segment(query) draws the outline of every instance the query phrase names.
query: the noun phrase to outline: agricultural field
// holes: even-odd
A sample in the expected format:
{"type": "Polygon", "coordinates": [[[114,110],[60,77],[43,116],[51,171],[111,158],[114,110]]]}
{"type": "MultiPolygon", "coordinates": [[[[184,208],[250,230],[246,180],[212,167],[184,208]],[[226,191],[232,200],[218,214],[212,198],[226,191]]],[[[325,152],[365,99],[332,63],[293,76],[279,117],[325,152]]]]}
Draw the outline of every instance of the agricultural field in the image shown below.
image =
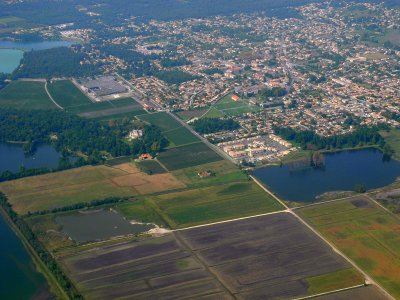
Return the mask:
{"type": "Polygon", "coordinates": [[[154,125],[158,127],[162,132],[171,130],[176,129],[182,126],[181,124],[172,117],[166,113],[164,112],[159,112],[157,113],[153,113],[139,116],[137,117],[143,121],[144,121],[154,125]]]}
{"type": "Polygon", "coordinates": [[[101,247],[62,257],[61,262],[66,271],[77,285],[78,289],[89,299],[106,299],[124,297],[143,299],[178,299],[186,297],[200,299],[268,299],[272,298],[287,299],[310,295],[315,291],[328,291],[332,288],[343,288],[363,283],[363,277],[359,274],[343,259],[335,253],[291,214],[282,213],[278,214],[175,232],[161,237],[121,243],[101,247]],[[328,284],[324,281],[315,278],[331,279],[328,284]]]}
{"type": "Polygon", "coordinates": [[[387,297],[382,294],[377,288],[371,285],[370,286],[362,287],[345,291],[340,292],[326,295],[317,297],[312,299],[319,300],[332,300],[351,299],[374,300],[387,300],[387,297]]]}
{"type": "Polygon", "coordinates": [[[198,137],[191,133],[187,128],[182,126],[182,127],[168,131],[163,132],[163,134],[170,142],[169,148],[174,147],[175,147],[184,145],[198,142],[200,141],[198,137]]]}
{"type": "Polygon", "coordinates": [[[171,174],[160,174],[151,176],[139,171],[131,162],[111,167],[107,166],[87,166],[60,172],[53,173],[0,183],[0,190],[7,195],[16,212],[23,215],[32,212],[43,210],[47,210],[79,203],[110,197],[126,197],[184,188],[186,186],[171,174]]]}
{"type": "Polygon", "coordinates": [[[225,160],[218,161],[196,166],[177,170],[172,172],[172,174],[189,187],[193,188],[213,185],[217,185],[231,182],[248,181],[248,176],[243,173],[237,166],[230,162],[225,160]],[[205,178],[201,178],[198,174],[205,171],[209,172],[211,175],[205,178]]]}
{"type": "Polygon", "coordinates": [[[390,293],[396,298],[400,298],[400,219],[391,213],[383,209],[373,202],[365,197],[357,197],[352,199],[332,203],[328,203],[297,210],[306,220],[359,266],[379,283],[390,293]]]}
{"type": "Polygon", "coordinates": [[[203,143],[200,142],[191,144],[170,149],[158,155],[158,160],[170,171],[196,166],[217,161],[224,159],[216,153],[203,143]]]}
{"type": "Polygon", "coordinates": [[[71,81],[67,80],[61,80],[57,81],[54,81],[48,84],[48,90],[51,95],[56,102],[68,112],[71,107],[71,109],[76,108],[82,106],[89,105],[93,102],[75,86],[71,81]]]}
{"type": "Polygon", "coordinates": [[[195,109],[191,110],[183,111],[176,112],[175,114],[182,119],[182,120],[187,121],[194,118],[198,118],[200,117],[208,111],[208,108],[198,108],[200,109],[195,109]]]}
{"type": "Polygon", "coordinates": [[[15,81],[13,81],[4,88],[0,90],[0,107],[7,107],[19,109],[53,109],[57,108],[47,95],[44,86],[46,85],[42,82],[15,81]]]}
{"type": "Polygon", "coordinates": [[[192,143],[199,142],[199,139],[186,128],[176,120],[168,114],[163,112],[137,116],[141,120],[147,122],[156,126],[161,130],[163,134],[170,142],[169,148],[171,148],[188,144],[192,143]]]}
{"type": "Polygon", "coordinates": [[[157,174],[162,174],[167,172],[160,164],[157,160],[144,160],[136,162],[137,167],[143,172],[150,175],[157,174]]]}
{"type": "MultiPolygon", "coordinates": [[[[279,203],[252,181],[239,182],[175,192],[170,193],[144,197],[144,205],[158,213],[167,225],[172,229],[181,228],[220,221],[282,210],[283,208],[279,203]]],[[[127,217],[135,219],[135,213],[133,209],[127,217]]]]}

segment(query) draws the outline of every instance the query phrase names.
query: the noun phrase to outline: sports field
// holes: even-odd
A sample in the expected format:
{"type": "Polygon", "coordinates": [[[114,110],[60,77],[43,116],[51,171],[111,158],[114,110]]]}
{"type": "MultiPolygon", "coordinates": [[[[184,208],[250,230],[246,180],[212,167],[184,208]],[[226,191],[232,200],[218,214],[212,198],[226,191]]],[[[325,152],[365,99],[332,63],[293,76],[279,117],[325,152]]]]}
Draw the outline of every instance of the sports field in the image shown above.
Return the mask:
{"type": "Polygon", "coordinates": [[[352,198],[353,199],[319,205],[297,210],[308,222],[334,244],[360,267],[378,282],[390,293],[396,298],[400,298],[400,219],[396,216],[386,211],[365,197],[352,198]]]}
{"type": "Polygon", "coordinates": [[[63,257],[61,261],[67,272],[87,298],[92,299],[130,298],[140,299],[290,299],[307,296],[317,291],[326,292],[334,288],[344,288],[363,283],[363,278],[342,258],[290,214],[283,213],[182,231],[156,238],[147,239],[137,242],[125,242],[108,246],[101,246],[94,249],[63,257]]]}
{"type": "MultiPolygon", "coordinates": [[[[169,227],[173,228],[180,228],[237,218],[257,214],[261,214],[284,209],[280,204],[266,193],[257,185],[252,181],[243,182],[231,183],[214,186],[176,192],[145,197],[146,202],[144,204],[154,211],[158,213],[169,227]]],[[[133,209],[127,217],[135,219],[135,213],[133,209]]]]}
{"type": "Polygon", "coordinates": [[[6,194],[15,211],[20,214],[26,214],[32,212],[43,210],[47,210],[83,202],[87,202],[98,199],[103,199],[109,197],[118,197],[148,194],[183,188],[186,186],[171,174],[158,174],[153,176],[140,172],[131,162],[111,167],[107,166],[87,166],[61,172],[53,173],[11,181],[0,183],[0,190],[6,194]]]}
{"type": "Polygon", "coordinates": [[[90,99],[83,94],[71,81],[67,80],[61,80],[57,81],[54,81],[48,85],[48,90],[51,95],[56,102],[67,111],[71,108],[77,108],[81,106],[89,105],[92,103],[90,99]]]}
{"type": "Polygon", "coordinates": [[[236,101],[232,100],[232,93],[224,97],[223,97],[223,98],[213,105],[213,108],[219,111],[223,114],[229,116],[241,115],[246,113],[260,111],[260,108],[245,101],[240,99],[236,101]]]}
{"type": "Polygon", "coordinates": [[[7,107],[19,109],[52,109],[57,108],[47,95],[45,89],[45,83],[41,82],[13,81],[4,88],[0,90],[0,107],[7,107]]]}
{"type": "Polygon", "coordinates": [[[158,160],[170,171],[196,166],[217,161],[224,159],[216,153],[207,146],[202,142],[198,142],[200,143],[195,143],[170,149],[164,152],[161,152],[158,156],[158,160]]]}

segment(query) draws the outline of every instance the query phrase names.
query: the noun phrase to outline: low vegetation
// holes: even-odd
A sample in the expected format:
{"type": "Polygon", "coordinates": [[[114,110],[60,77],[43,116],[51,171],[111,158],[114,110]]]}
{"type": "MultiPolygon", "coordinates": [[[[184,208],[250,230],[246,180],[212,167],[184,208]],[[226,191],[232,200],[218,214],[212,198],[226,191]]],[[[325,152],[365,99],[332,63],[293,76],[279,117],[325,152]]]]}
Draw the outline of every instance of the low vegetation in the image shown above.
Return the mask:
{"type": "Polygon", "coordinates": [[[203,118],[193,122],[192,125],[196,131],[200,133],[201,134],[208,134],[220,131],[231,131],[240,128],[240,124],[236,121],[232,119],[207,118],[203,118]]]}
{"type": "Polygon", "coordinates": [[[371,201],[366,198],[360,197],[342,201],[314,206],[298,210],[300,214],[315,228],[319,231],[339,249],[355,262],[355,263],[371,276],[396,298],[400,297],[400,274],[398,271],[400,268],[399,258],[400,248],[400,239],[397,233],[400,223],[399,219],[394,215],[386,211],[371,201]]]}

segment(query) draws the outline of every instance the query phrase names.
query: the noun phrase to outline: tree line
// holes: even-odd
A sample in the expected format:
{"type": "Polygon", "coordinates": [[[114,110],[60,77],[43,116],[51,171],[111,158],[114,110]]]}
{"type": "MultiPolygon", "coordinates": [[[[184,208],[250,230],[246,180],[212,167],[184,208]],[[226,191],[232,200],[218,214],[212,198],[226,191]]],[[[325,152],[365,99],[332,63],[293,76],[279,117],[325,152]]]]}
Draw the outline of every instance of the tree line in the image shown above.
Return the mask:
{"type": "Polygon", "coordinates": [[[83,299],[83,296],[79,293],[74,285],[64,272],[57,262],[53,257],[46,249],[39,240],[35,233],[31,229],[25,221],[15,213],[4,194],[0,192],[0,206],[20,232],[26,240],[36,253],[39,258],[44,264],[47,268],[54,276],[59,284],[69,297],[71,299],[83,299]]]}
{"type": "Polygon", "coordinates": [[[234,130],[240,128],[240,124],[236,121],[232,119],[210,118],[202,118],[204,119],[199,119],[193,122],[192,125],[195,130],[201,134],[208,134],[220,131],[229,131],[234,130]]]}
{"type": "Polygon", "coordinates": [[[314,132],[309,130],[305,131],[297,131],[291,128],[279,127],[277,126],[273,128],[275,133],[284,139],[294,143],[304,149],[320,150],[325,149],[330,149],[353,148],[358,146],[373,145],[379,146],[383,151],[384,155],[389,157],[393,154],[393,150],[389,146],[379,132],[380,128],[376,126],[369,127],[367,126],[359,126],[352,132],[347,134],[324,137],[318,135],[314,132]]]}

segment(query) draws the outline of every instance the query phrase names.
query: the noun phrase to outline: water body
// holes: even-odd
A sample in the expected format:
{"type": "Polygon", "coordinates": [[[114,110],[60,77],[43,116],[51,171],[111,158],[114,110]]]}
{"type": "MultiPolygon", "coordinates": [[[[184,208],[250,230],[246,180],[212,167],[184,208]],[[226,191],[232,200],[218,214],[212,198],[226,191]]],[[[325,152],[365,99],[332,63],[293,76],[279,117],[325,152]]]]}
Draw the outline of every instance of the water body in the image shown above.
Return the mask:
{"type": "Polygon", "coordinates": [[[42,50],[54,48],[59,47],[67,47],[73,45],[74,43],[66,41],[51,41],[29,42],[24,42],[4,41],[0,41],[0,48],[13,49],[18,49],[26,51],[35,50],[42,50]]]}
{"type": "Polygon", "coordinates": [[[24,52],[22,50],[14,49],[0,49],[0,73],[7,73],[5,74],[11,73],[17,68],[20,63],[21,60],[24,52]]]}
{"type": "Polygon", "coordinates": [[[78,242],[85,242],[98,240],[102,240],[125,235],[145,232],[155,227],[153,224],[132,224],[115,211],[105,210],[101,210],[99,211],[89,211],[60,216],[56,218],[56,222],[62,226],[64,232],[74,240],[78,242]]]}
{"type": "Polygon", "coordinates": [[[57,47],[66,46],[70,46],[75,43],[73,43],[66,41],[51,41],[33,42],[27,43],[8,41],[0,41],[0,73],[11,73],[18,67],[23,56],[24,51],[49,49],[57,47]]]}
{"type": "Polygon", "coordinates": [[[21,144],[16,144],[0,143],[0,173],[5,171],[18,172],[21,166],[23,166],[28,169],[31,168],[40,168],[45,167],[50,168],[54,168],[58,167],[59,161],[61,156],[52,146],[48,145],[43,145],[38,147],[34,155],[30,156],[25,156],[24,152],[21,144]]]}
{"type": "Polygon", "coordinates": [[[375,149],[362,149],[364,150],[346,151],[325,154],[325,167],[316,169],[314,168],[304,168],[297,170],[285,165],[281,167],[277,166],[268,167],[256,170],[253,174],[274,192],[283,199],[291,201],[308,202],[314,201],[316,196],[332,191],[353,191],[357,184],[363,184],[367,190],[381,187],[392,183],[400,174],[400,162],[395,160],[384,161],[382,153],[375,149]]]}
{"type": "Polygon", "coordinates": [[[21,241],[5,221],[0,214],[0,254],[0,299],[14,300],[25,299],[46,299],[49,294],[49,290],[44,276],[40,273],[36,271],[34,264],[31,258],[24,247],[21,241]]]}

